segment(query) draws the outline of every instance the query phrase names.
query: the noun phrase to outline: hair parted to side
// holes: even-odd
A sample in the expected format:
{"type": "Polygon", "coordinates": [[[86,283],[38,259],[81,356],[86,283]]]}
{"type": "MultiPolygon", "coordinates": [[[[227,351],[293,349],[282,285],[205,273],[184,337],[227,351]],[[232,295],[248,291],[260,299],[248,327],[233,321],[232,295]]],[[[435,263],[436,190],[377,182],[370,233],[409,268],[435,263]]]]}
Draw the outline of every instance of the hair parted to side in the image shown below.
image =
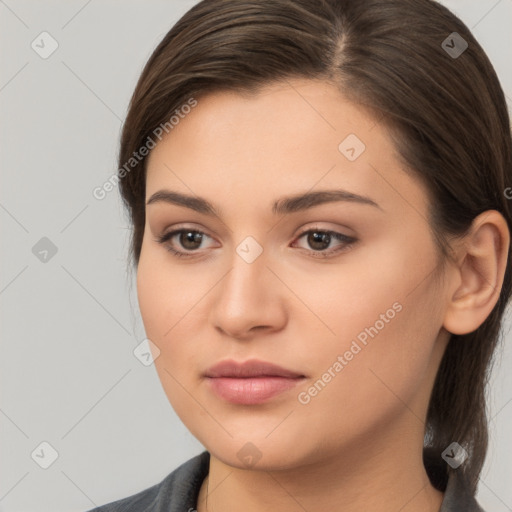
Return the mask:
{"type": "MultiPolygon", "coordinates": [[[[231,90],[242,94],[257,92],[260,87],[295,77],[324,80],[336,85],[345,96],[375,113],[392,135],[398,153],[411,173],[425,184],[431,201],[430,224],[442,261],[449,256],[448,238],[465,234],[474,218],[484,210],[495,209],[503,215],[512,232],[511,211],[503,190],[512,184],[512,144],[509,118],[505,97],[493,67],[483,50],[465,25],[446,8],[432,0],[203,0],[188,11],[165,36],[146,63],[132,97],[122,133],[119,155],[119,167],[126,163],[158,126],[167,122],[172,114],[193,97],[200,102],[201,96],[218,90],[231,90]],[[468,48],[456,59],[442,48],[443,41],[455,31],[468,43],[468,48]]],[[[501,335],[501,321],[512,290],[510,251],[499,301],[484,323],[475,331],[466,335],[452,335],[436,377],[427,414],[424,458],[442,464],[438,472],[428,471],[433,484],[444,492],[449,471],[462,471],[474,495],[487,451],[488,431],[485,394],[493,356],[501,335]],[[462,466],[454,470],[442,461],[441,454],[454,440],[465,448],[469,456],[462,466]]],[[[132,224],[131,261],[137,267],[144,233],[146,157],[129,171],[119,175],[120,190],[132,224]]]]}

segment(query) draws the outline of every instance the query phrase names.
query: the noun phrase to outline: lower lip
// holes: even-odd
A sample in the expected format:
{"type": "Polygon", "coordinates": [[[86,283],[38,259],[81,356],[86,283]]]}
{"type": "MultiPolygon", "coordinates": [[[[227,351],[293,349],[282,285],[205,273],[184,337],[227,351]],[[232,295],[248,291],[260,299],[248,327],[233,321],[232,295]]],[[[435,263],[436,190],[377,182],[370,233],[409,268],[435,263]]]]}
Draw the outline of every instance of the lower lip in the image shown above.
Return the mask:
{"type": "Polygon", "coordinates": [[[292,388],[305,379],[301,377],[296,378],[276,377],[270,376],[266,377],[238,378],[219,377],[213,378],[207,378],[213,391],[222,398],[232,403],[250,405],[263,403],[275,396],[292,388]]]}

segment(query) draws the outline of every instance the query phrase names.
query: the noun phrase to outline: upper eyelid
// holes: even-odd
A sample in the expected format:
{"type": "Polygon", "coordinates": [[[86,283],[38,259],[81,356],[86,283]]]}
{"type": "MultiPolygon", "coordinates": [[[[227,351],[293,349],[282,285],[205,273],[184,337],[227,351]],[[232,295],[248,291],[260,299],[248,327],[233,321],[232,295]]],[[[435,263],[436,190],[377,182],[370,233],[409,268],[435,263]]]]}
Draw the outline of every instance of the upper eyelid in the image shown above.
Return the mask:
{"type": "MultiPolygon", "coordinates": [[[[208,231],[201,227],[195,227],[192,222],[191,224],[184,223],[183,225],[178,224],[167,231],[166,227],[162,230],[163,234],[167,234],[173,232],[185,230],[193,231],[203,233],[212,238],[216,238],[214,236],[209,234],[208,231]]],[[[351,229],[346,226],[338,228],[334,228],[324,227],[317,225],[321,222],[315,222],[310,226],[306,228],[300,230],[295,236],[299,236],[309,231],[314,230],[332,232],[339,233],[338,229],[351,229]]],[[[348,234],[344,233],[340,233],[348,237],[353,236],[348,234]]]]}
{"type": "MultiPolygon", "coordinates": [[[[198,233],[205,235],[211,239],[215,240],[215,238],[202,229],[188,226],[178,226],[170,230],[165,232],[158,237],[161,239],[165,238],[167,242],[179,234],[186,231],[198,233]]],[[[305,234],[316,231],[326,233],[330,233],[338,235],[354,241],[357,239],[355,236],[340,232],[334,229],[325,228],[318,226],[312,226],[306,228],[302,230],[294,236],[293,240],[295,241],[300,238],[302,238],[305,234]]],[[[189,252],[198,252],[192,250],[189,252]]]]}
{"type": "Polygon", "coordinates": [[[188,226],[181,227],[180,225],[169,230],[164,230],[164,231],[161,236],[162,237],[171,237],[175,236],[180,233],[186,231],[200,233],[200,234],[208,236],[210,238],[215,239],[215,237],[209,234],[209,233],[202,229],[188,226]]]}
{"type": "MultiPolygon", "coordinates": [[[[179,225],[168,230],[164,230],[163,236],[173,233],[176,234],[177,232],[186,231],[196,232],[207,235],[211,238],[216,238],[210,234],[202,228],[198,228],[191,226],[179,226],[179,225]]],[[[300,230],[295,236],[300,236],[305,233],[315,230],[325,232],[331,232],[336,233],[343,234],[348,237],[352,236],[344,233],[340,233],[334,228],[330,228],[313,225],[313,226],[308,227],[300,230]]]]}

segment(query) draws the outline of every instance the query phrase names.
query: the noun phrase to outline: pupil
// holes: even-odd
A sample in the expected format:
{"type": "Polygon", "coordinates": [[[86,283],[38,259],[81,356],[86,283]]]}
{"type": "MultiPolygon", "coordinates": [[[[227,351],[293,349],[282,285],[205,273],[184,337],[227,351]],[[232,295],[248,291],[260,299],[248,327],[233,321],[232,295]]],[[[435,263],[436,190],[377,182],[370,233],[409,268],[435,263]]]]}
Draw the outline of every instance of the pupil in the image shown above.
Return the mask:
{"type": "Polygon", "coordinates": [[[200,233],[190,232],[185,232],[187,233],[182,233],[180,243],[187,249],[193,249],[198,248],[192,244],[196,242],[201,242],[201,235],[200,233]],[[192,247],[186,245],[190,242],[192,245],[192,247]]]}
{"type": "Polygon", "coordinates": [[[330,235],[327,233],[312,232],[308,238],[310,239],[308,241],[313,249],[324,249],[329,246],[330,240],[330,235]],[[320,244],[319,246],[316,244],[320,244]]]}

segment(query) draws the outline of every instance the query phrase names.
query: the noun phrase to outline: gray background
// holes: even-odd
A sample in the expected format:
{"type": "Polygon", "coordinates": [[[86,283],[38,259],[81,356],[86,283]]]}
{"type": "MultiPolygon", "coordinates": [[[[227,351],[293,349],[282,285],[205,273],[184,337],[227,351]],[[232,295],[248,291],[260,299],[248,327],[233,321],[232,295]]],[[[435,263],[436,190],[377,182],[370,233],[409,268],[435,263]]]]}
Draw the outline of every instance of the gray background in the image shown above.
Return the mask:
{"type": "MultiPolygon", "coordinates": [[[[203,449],[177,418],[167,400],[153,366],[144,366],[132,353],[145,336],[138,311],[133,273],[127,273],[128,223],[115,190],[100,202],[91,193],[115,172],[120,128],[139,73],[156,45],[175,22],[195,1],[44,1],[0,0],[1,65],[0,92],[2,183],[0,197],[0,215],[2,230],[2,273],[0,279],[2,354],[0,361],[1,408],[0,510],[6,512],[81,511],[137,492],[159,482],[170,471],[203,449]],[[30,45],[44,30],[50,33],[60,46],[45,60],[30,45]],[[43,263],[32,251],[35,245],[46,236],[58,250],[43,263]],[[38,446],[46,440],[59,454],[49,469],[40,468],[51,452],[38,446]]],[[[512,422],[512,371],[512,336],[508,334],[501,359],[492,376],[491,417],[491,444],[477,499],[489,512],[512,511],[512,443],[510,437],[512,422]]],[[[443,1],[466,22],[489,54],[512,106],[512,0],[443,1]]]]}

